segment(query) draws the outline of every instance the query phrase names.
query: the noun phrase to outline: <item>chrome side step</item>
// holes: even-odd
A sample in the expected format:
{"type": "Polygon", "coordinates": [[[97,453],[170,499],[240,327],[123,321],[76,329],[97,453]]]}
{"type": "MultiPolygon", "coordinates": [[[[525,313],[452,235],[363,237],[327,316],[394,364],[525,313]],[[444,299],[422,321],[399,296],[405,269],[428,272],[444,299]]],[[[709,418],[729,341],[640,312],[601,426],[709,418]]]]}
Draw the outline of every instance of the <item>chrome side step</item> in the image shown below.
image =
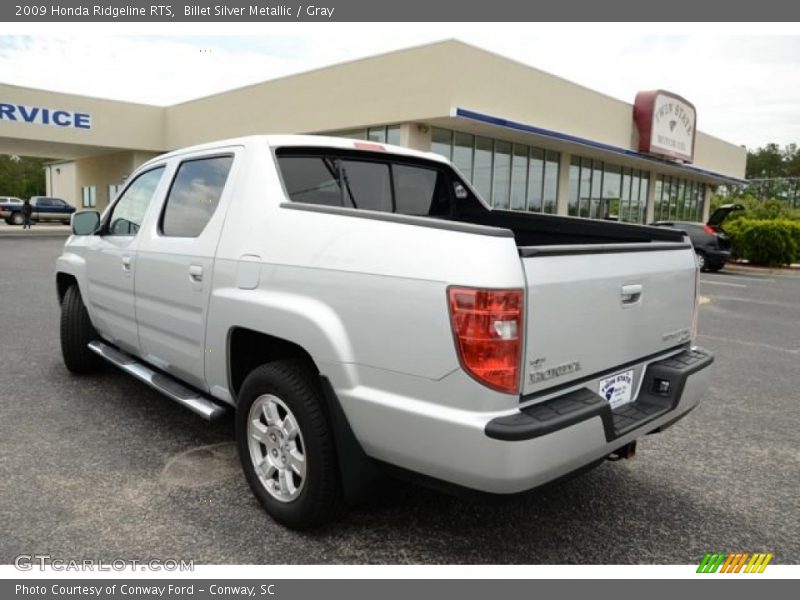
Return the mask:
{"type": "Polygon", "coordinates": [[[156,371],[133,357],[114,348],[100,341],[93,341],[88,344],[89,349],[111,363],[207,420],[214,421],[226,413],[227,409],[199,392],[189,388],[170,376],[156,371]]]}

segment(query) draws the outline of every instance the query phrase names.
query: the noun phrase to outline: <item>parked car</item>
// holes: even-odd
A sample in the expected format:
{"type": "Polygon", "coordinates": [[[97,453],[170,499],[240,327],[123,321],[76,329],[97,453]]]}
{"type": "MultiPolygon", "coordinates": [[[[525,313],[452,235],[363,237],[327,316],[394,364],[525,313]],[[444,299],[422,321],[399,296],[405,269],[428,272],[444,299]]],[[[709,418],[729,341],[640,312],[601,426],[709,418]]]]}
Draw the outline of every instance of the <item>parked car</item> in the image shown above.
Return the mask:
{"type": "Polygon", "coordinates": [[[255,136],[202,145],[161,155],[140,166],[106,212],[82,211],[73,217],[73,232],[56,264],[56,285],[61,308],[61,347],[65,366],[76,375],[95,372],[104,359],[209,420],[233,409],[239,457],[250,488],[272,517],[290,527],[308,527],[332,518],[341,500],[356,497],[372,473],[380,470],[500,495],[521,492],[604,460],[632,457],[637,439],[668,427],[699,404],[710,380],[712,353],[695,346],[697,267],[688,236],[672,229],[492,209],[446,160],[433,154],[367,142],[312,136],[255,136]]]}
{"type": "MultiPolygon", "coordinates": [[[[59,198],[43,196],[34,196],[29,199],[33,209],[31,216],[32,222],[60,222],[64,224],[69,224],[72,214],[76,209],[64,200],[59,198]]],[[[2,203],[0,203],[0,216],[5,219],[8,224],[17,225],[22,225],[24,221],[22,210],[23,201],[17,199],[13,199],[20,201],[8,204],[4,211],[2,203]]]]}
{"type": "Polygon", "coordinates": [[[33,196],[30,200],[33,207],[32,220],[35,222],[60,222],[64,224],[69,224],[72,214],[77,210],[64,200],[59,198],[43,196],[33,196]]]}
{"type": "Polygon", "coordinates": [[[711,215],[706,223],[679,221],[658,221],[651,224],[654,226],[675,228],[686,232],[690,238],[696,253],[698,265],[702,271],[717,271],[722,269],[731,256],[731,239],[721,226],[723,222],[732,211],[745,209],[741,204],[726,204],[716,209],[711,215]]]}
{"type": "MultiPolygon", "coordinates": [[[[11,215],[20,210],[23,203],[23,200],[17,197],[4,196],[0,196],[0,218],[11,224],[11,215]]],[[[19,224],[23,224],[21,219],[19,224]]]]}

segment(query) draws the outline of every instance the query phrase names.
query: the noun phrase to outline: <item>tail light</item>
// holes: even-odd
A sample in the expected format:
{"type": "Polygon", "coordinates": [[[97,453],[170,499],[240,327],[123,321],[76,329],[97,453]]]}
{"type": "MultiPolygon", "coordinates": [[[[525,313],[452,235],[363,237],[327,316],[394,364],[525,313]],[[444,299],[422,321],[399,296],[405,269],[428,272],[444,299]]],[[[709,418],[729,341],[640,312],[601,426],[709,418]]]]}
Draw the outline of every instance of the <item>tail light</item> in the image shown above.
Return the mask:
{"type": "Polygon", "coordinates": [[[513,394],[519,393],[523,299],[523,290],[500,290],[465,288],[449,288],[448,292],[452,327],[458,356],[463,368],[473,377],[483,384],[498,391],[513,394]]]}
{"type": "Polygon", "coordinates": [[[705,225],[704,226],[704,231],[709,234],[712,235],[716,235],[717,231],[711,226],[707,224],[705,225]]]}

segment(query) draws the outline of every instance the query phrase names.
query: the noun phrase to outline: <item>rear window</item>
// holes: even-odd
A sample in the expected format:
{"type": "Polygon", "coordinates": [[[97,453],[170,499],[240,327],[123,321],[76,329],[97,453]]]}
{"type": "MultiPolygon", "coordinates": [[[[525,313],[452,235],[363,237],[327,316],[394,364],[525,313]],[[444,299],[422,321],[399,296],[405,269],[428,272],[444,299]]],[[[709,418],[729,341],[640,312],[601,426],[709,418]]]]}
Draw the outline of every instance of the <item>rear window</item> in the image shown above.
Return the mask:
{"type": "Polygon", "coordinates": [[[405,163],[397,157],[362,157],[352,154],[296,155],[278,152],[278,162],[289,199],[294,202],[423,216],[449,214],[450,196],[447,183],[449,177],[445,170],[432,165],[405,163]]]}

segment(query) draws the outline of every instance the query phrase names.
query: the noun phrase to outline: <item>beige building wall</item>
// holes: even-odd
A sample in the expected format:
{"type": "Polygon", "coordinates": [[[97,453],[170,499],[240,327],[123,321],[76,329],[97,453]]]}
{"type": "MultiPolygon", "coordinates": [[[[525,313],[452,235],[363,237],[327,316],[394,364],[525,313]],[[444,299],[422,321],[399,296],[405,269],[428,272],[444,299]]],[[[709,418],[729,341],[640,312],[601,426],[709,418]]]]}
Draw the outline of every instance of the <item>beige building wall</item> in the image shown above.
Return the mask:
{"type": "Polygon", "coordinates": [[[163,151],[167,149],[164,143],[164,126],[165,110],[161,107],[67,94],[4,84],[0,84],[0,102],[86,113],[92,116],[92,129],[86,129],[29,123],[20,120],[12,121],[5,119],[0,122],[0,153],[8,153],[55,158],[74,158],[122,149],[131,150],[163,151]]]}
{"type": "MultiPolygon", "coordinates": [[[[340,130],[387,124],[425,122],[447,119],[455,108],[462,108],[626,149],[635,149],[638,142],[631,103],[618,100],[542,71],[457,41],[447,41],[368,58],[266,82],[166,108],[166,146],[179,147],[227,137],[260,133],[298,133],[340,130]]],[[[743,148],[698,132],[694,166],[734,177],[743,177],[746,152],[743,148]]],[[[418,142],[416,134],[410,130],[408,140],[418,142]]]]}
{"type": "Polygon", "coordinates": [[[63,162],[47,165],[44,167],[46,183],[46,195],[64,199],[72,205],[77,207],[81,197],[75,197],[75,192],[76,162],[63,162]]]}
{"type": "Polygon", "coordinates": [[[157,154],[153,153],[129,152],[118,152],[112,154],[82,159],[75,162],[75,180],[74,187],[75,199],[74,206],[82,209],[82,187],[87,186],[95,186],[96,206],[97,210],[102,210],[110,203],[109,187],[123,184],[134,170],[144,162],[157,154]]]}
{"type": "Polygon", "coordinates": [[[170,147],[179,147],[231,136],[270,133],[302,133],[339,130],[376,125],[399,123],[448,115],[451,105],[450,76],[454,64],[447,51],[454,42],[444,44],[437,44],[381,55],[274,80],[168,107],[166,117],[167,121],[166,142],[170,147]]]}

